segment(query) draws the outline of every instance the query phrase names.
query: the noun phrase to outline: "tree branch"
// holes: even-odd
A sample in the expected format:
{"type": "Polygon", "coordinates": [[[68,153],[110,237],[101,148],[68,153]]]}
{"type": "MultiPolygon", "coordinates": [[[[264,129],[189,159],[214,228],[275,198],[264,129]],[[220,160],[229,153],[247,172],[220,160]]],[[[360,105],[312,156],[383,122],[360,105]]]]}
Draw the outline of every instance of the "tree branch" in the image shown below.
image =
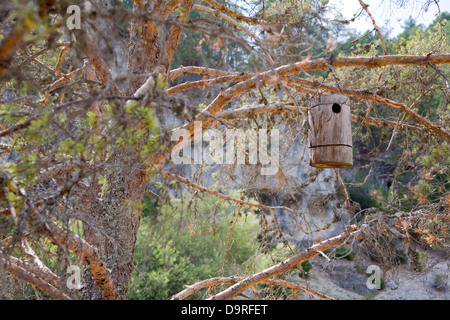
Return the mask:
{"type": "MultiPolygon", "coordinates": [[[[449,139],[450,139],[450,133],[446,130],[434,124],[418,114],[410,108],[404,104],[400,103],[394,101],[369,92],[346,89],[338,88],[328,85],[297,78],[290,78],[287,80],[291,83],[318,88],[328,91],[332,92],[341,93],[341,94],[354,97],[373,101],[387,105],[403,111],[422,124],[427,128],[432,131],[449,139]]],[[[299,88],[299,91],[304,91],[304,88],[299,88]]]]}
{"type": "Polygon", "coordinates": [[[429,62],[429,65],[442,77],[443,77],[446,83],[447,89],[449,92],[450,94],[450,82],[448,78],[443,71],[442,71],[435,65],[431,62],[429,62]]]}
{"type": "MultiPolygon", "coordinates": [[[[44,224],[48,234],[55,244],[63,248],[67,248],[80,258],[83,264],[88,264],[90,268],[93,277],[105,300],[118,300],[119,296],[107,269],[103,261],[99,258],[95,247],[68,229],[64,229],[52,220],[44,220],[44,224]]],[[[19,189],[19,195],[23,198],[25,203],[35,215],[32,219],[38,219],[43,220],[37,209],[19,189]]]]}
{"type": "Polygon", "coordinates": [[[107,269],[103,261],[99,258],[95,248],[77,235],[69,230],[64,229],[60,227],[53,221],[47,221],[46,224],[51,237],[55,242],[57,244],[65,246],[80,258],[83,264],[88,264],[90,268],[93,277],[102,294],[103,298],[106,300],[119,300],[119,296],[107,269]]]}
{"type": "Polygon", "coordinates": [[[223,291],[213,296],[208,300],[226,300],[237,296],[251,286],[265,281],[277,275],[285,272],[296,267],[297,265],[318,255],[320,251],[323,251],[329,248],[334,247],[349,241],[361,238],[362,236],[361,229],[355,226],[351,226],[339,235],[323,241],[316,244],[286,260],[280,263],[248,277],[242,280],[223,291]]]}
{"type": "Polygon", "coordinates": [[[71,298],[61,291],[57,283],[58,281],[57,277],[53,274],[51,274],[39,268],[38,266],[29,264],[11,256],[5,257],[0,249],[0,265],[5,268],[5,270],[9,272],[15,276],[39,288],[51,298],[59,300],[71,300],[71,298]]]}
{"type": "Polygon", "coordinates": [[[195,4],[193,8],[196,9],[214,14],[214,15],[219,16],[242,30],[249,36],[258,42],[259,42],[259,39],[249,30],[244,26],[232,18],[223,13],[222,11],[213,9],[210,8],[202,5],[195,4]]]}
{"type": "Polygon", "coordinates": [[[61,68],[62,64],[64,61],[65,56],[68,51],[69,51],[70,47],[71,46],[63,46],[63,47],[58,57],[58,60],[56,65],[54,69],[55,73],[58,77],[61,77],[61,68]]]}
{"type": "MultiPolygon", "coordinates": [[[[386,65],[427,65],[430,61],[436,64],[450,63],[450,54],[441,55],[411,56],[395,56],[343,58],[337,58],[330,62],[329,59],[322,59],[311,61],[304,61],[276,68],[275,70],[278,75],[283,78],[293,74],[308,71],[328,69],[331,63],[334,67],[359,67],[375,68],[382,67],[386,65]]],[[[270,71],[266,71],[247,80],[239,83],[224,91],[219,94],[202,113],[198,114],[192,122],[184,127],[192,134],[194,129],[194,121],[202,121],[207,122],[212,120],[203,113],[208,113],[214,115],[218,112],[235,98],[250,90],[267,85],[273,81],[274,72],[270,71]]],[[[402,110],[414,116],[430,129],[449,138],[450,136],[445,130],[438,128],[425,119],[419,116],[402,104],[396,103],[382,97],[369,95],[377,101],[390,105],[402,110]]],[[[364,93],[358,96],[365,98],[364,93]]]]}
{"type": "MultiPolygon", "coordinates": [[[[168,74],[170,69],[171,64],[177,47],[178,47],[178,43],[183,32],[183,30],[180,26],[172,25],[167,36],[164,48],[164,56],[162,60],[162,65],[165,67],[164,74],[168,74]]],[[[193,7],[195,0],[183,0],[180,4],[180,10],[182,10],[183,14],[180,13],[178,17],[182,22],[186,22],[193,7]]]]}
{"type": "MultiPolygon", "coordinates": [[[[423,56],[407,55],[391,55],[368,57],[340,57],[332,60],[328,59],[307,60],[284,66],[255,75],[249,79],[241,82],[223,91],[200,113],[188,124],[182,127],[192,135],[194,131],[194,121],[202,121],[203,126],[209,126],[211,122],[216,121],[210,115],[214,115],[219,112],[229,103],[235,98],[250,90],[261,87],[273,83],[273,77],[277,76],[284,79],[294,74],[309,71],[329,69],[331,64],[334,68],[341,67],[354,67],[377,68],[389,65],[405,65],[428,66],[430,62],[436,64],[450,64],[450,54],[428,54],[423,56]]],[[[379,96],[366,93],[348,90],[344,91],[340,90],[331,86],[327,86],[330,91],[337,90],[342,93],[365,99],[369,99],[392,106],[407,113],[426,126],[430,130],[450,139],[450,134],[445,130],[436,126],[404,105],[379,96]]],[[[151,162],[160,167],[165,163],[165,152],[159,152],[153,157],[151,162]]],[[[304,83],[310,85],[310,80],[304,83]]],[[[171,150],[170,146],[166,150],[171,150]]]]}
{"type": "Polygon", "coordinates": [[[119,95],[121,94],[114,81],[108,66],[102,57],[98,52],[88,32],[83,31],[82,35],[86,40],[88,48],[87,49],[87,56],[93,67],[94,67],[98,77],[101,82],[110,86],[110,93],[114,95],[119,95]]]}
{"type": "Polygon", "coordinates": [[[219,198],[227,201],[231,201],[241,205],[258,208],[259,209],[265,209],[274,212],[275,209],[281,209],[289,211],[294,213],[298,213],[296,211],[290,208],[283,206],[268,206],[260,204],[254,203],[231,197],[216,191],[212,190],[200,185],[193,182],[188,179],[172,173],[163,170],[162,175],[163,177],[171,179],[176,180],[188,186],[196,189],[202,192],[210,194],[219,198]]]}
{"type": "MultiPolygon", "coordinates": [[[[245,118],[254,116],[265,113],[279,114],[288,113],[293,113],[297,112],[296,106],[285,104],[270,104],[266,105],[262,104],[263,105],[250,105],[244,106],[238,109],[233,109],[219,112],[214,117],[224,120],[232,120],[237,119],[240,117],[245,118]]],[[[375,118],[371,117],[367,117],[361,123],[381,127],[390,127],[394,128],[398,127],[402,129],[408,128],[415,130],[422,130],[425,128],[416,126],[409,124],[398,124],[397,122],[388,120],[375,118]]],[[[360,122],[356,116],[352,115],[351,121],[355,122],[360,122]]],[[[301,109],[306,113],[309,111],[306,107],[301,109]]],[[[210,124],[214,126],[214,123],[210,124]]]]}
{"type": "Polygon", "coordinates": [[[249,24],[258,25],[262,25],[267,24],[260,20],[260,19],[248,17],[235,12],[235,11],[231,10],[227,8],[222,4],[214,0],[203,0],[204,2],[208,4],[229,16],[234,17],[235,19],[243,21],[249,24]]]}
{"type": "Polygon", "coordinates": [[[192,66],[188,66],[186,67],[182,66],[178,68],[170,71],[169,74],[169,80],[173,80],[181,76],[188,74],[199,74],[205,76],[212,76],[216,77],[229,76],[233,76],[242,75],[242,73],[236,72],[232,72],[206,67],[192,66]]]}
{"type": "Polygon", "coordinates": [[[239,74],[237,75],[231,75],[223,76],[212,79],[207,79],[195,81],[185,82],[176,86],[168,88],[166,91],[167,94],[172,95],[179,92],[188,90],[196,88],[203,88],[212,86],[217,85],[223,83],[246,80],[252,77],[252,75],[244,74],[239,74]]]}
{"type": "Polygon", "coordinates": [[[361,0],[359,0],[359,2],[362,7],[366,12],[370,18],[375,29],[378,34],[379,37],[382,45],[384,55],[387,55],[387,52],[384,40],[381,34],[381,32],[379,28],[376,23],[376,22],[371,13],[368,9],[369,6],[366,4],[361,0]]]}
{"type": "MultiPolygon", "coordinates": [[[[192,295],[205,288],[212,288],[219,285],[230,284],[235,284],[245,279],[244,277],[217,277],[197,282],[197,283],[186,287],[186,289],[171,297],[170,300],[182,300],[192,295]]],[[[326,300],[335,300],[332,298],[300,284],[294,283],[279,279],[268,279],[261,282],[262,283],[270,285],[274,285],[286,287],[295,290],[300,290],[312,295],[319,297],[326,300]]]]}

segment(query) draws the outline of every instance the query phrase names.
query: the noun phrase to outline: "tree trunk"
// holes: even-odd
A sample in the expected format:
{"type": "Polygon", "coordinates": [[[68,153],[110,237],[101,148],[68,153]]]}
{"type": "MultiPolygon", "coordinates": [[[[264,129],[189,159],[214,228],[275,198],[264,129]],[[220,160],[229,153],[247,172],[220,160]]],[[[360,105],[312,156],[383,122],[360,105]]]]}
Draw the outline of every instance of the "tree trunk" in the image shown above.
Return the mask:
{"type": "MultiPolygon", "coordinates": [[[[113,157],[108,165],[108,171],[103,173],[109,185],[106,191],[101,188],[97,181],[92,181],[89,192],[82,194],[80,201],[84,206],[83,210],[86,216],[83,229],[86,240],[98,249],[99,256],[105,262],[120,299],[126,299],[130,281],[130,276],[133,269],[133,253],[140,221],[142,202],[148,180],[147,166],[137,156],[136,151],[124,149],[113,157]]],[[[173,56],[182,32],[178,26],[172,26],[166,35],[163,31],[163,25],[150,20],[131,26],[127,72],[130,77],[128,84],[122,90],[130,95],[143,91],[142,87],[151,73],[159,79],[160,72],[164,78],[168,80],[168,74],[173,56]]],[[[134,9],[143,12],[151,12],[154,16],[164,21],[179,3],[190,12],[195,0],[173,1],[163,3],[159,1],[145,0],[134,3],[134,9]]],[[[87,299],[102,299],[102,295],[87,267],[84,276],[84,286],[83,297],[87,299]]],[[[110,83],[110,79],[105,76],[103,82],[110,83]]]]}
{"type": "MultiPolygon", "coordinates": [[[[130,281],[130,276],[133,269],[133,253],[140,220],[141,206],[147,183],[147,176],[145,168],[135,156],[126,151],[115,155],[110,167],[112,169],[104,173],[109,185],[106,192],[102,193],[100,186],[93,181],[94,186],[90,188],[90,192],[84,194],[84,198],[79,200],[85,204],[86,220],[83,229],[87,241],[98,249],[99,256],[106,264],[107,269],[109,269],[111,278],[121,299],[126,299],[130,281]]],[[[102,299],[102,295],[90,273],[89,267],[84,274],[84,281],[83,298],[88,299],[102,299]]]]}
{"type": "MultiPolygon", "coordinates": [[[[120,299],[126,299],[130,283],[130,277],[133,270],[133,253],[140,221],[142,202],[148,180],[145,166],[132,149],[123,149],[118,153],[114,155],[104,172],[98,172],[106,178],[109,187],[102,190],[102,186],[96,181],[91,181],[88,192],[84,191],[79,193],[81,206],[85,216],[83,223],[83,230],[85,238],[89,243],[98,249],[99,256],[104,262],[120,299]]],[[[158,38],[160,27],[148,21],[132,28],[127,57],[128,61],[127,73],[131,76],[128,86],[122,89],[131,95],[136,92],[155,67],[155,60],[159,55],[161,41],[158,38]]],[[[93,40],[89,43],[91,51],[95,49],[94,42],[101,57],[108,57],[108,72],[112,72],[117,66],[113,62],[117,60],[124,61],[124,57],[112,59],[108,46],[102,45],[101,33],[102,29],[95,25],[90,25],[91,33],[93,40]]],[[[82,294],[84,299],[104,299],[92,274],[90,268],[86,267],[83,274],[83,289],[82,294]]],[[[109,78],[103,79],[99,80],[104,83],[112,83],[109,78]]],[[[146,4],[153,5],[153,1],[146,0],[146,4]]],[[[99,5],[106,6],[103,0],[99,5]]],[[[135,6],[143,2],[135,2],[135,6]]],[[[112,94],[118,94],[116,89],[112,94]]],[[[103,26],[110,21],[103,22],[103,26]]],[[[119,41],[115,41],[116,48],[119,41]]],[[[96,70],[98,76],[100,71],[96,70]]]]}

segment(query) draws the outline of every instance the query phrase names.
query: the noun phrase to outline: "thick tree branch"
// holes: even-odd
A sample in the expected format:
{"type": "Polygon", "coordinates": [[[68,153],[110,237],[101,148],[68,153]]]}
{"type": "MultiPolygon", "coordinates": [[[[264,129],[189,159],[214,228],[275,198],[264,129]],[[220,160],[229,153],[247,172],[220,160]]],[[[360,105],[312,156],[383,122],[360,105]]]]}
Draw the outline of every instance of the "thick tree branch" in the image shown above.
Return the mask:
{"type": "Polygon", "coordinates": [[[67,248],[80,258],[83,263],[89,265],[92,275],[96,282],[96,284],[99,288],[105,300],[118,300],[119,296],[104,262],[99,258],[95,248],[77,235],[70,231],[62,228],[52,221],[47,221],[46,225],[51,237],[57,245],[61,245],[67,248]]]}
{"type": "Polygon", "coordinates": [[[105,61],[99,53],[94,44],[88,32],[83,32],[82,35],[86,40],[88,48],[87,49],[88,58],[95,70],[100,81],[105,84],[109,85],[111,94],[115,95],[119,95],[121,94],[114,81],[112,77],[111,72],[105,61]]]}
{"type": "MultiPolygon", "coordinates": [[[[218,277],[200,281],[192,285],[187,286],[186,289],[171,297],[170,300],[182,300],[192,295],[205,288],[212,288],[219,285],[230,284],[235,284],[245,279],[244,277],[218,277]]],[[[316,291],[300,284],[287,281],[279,279],[268,279],[261,282],[262,283],[274,286],[280,286],[292,289],[293,290],[300,290],[304,292],[323,299],[328,300],[335,300],[330,297],[316,291]]]]}
{"type": "MultiPolygon", "coordinates": [[[[170,69],[171,64],[177,47],[178,47],[178,43],[183,32],[183,29],[179,26],[173,24],[166,39],[164,50],[164,55],[162,61],[162,65],[165,67],[164,74],[168,74],[170,69]]],[[[180,15],[177,17],[183,22],[187,22],[188,18],[194,4],[195,0],[184,0],[180,2],[180,15]]]]}
{"type": "Polygon", "coordinates": [[[296,267],[297,265],[318,255],[320,251],[322,251],[362,237],[361,229],[355,226],[351,226],[339,235],[318,243],[290,258],[278,264],[264,270],[251,276],[247,277],[223,291],[213,296],[208,300],[225,300],[233,298],[240,294],[251,286],[265,281],[277,275],[285,272],[296,267]]]}
{"type": "MultiPolygon", "coordinates": [[[[261,283],[267,280],[294,268],[299,264],[316,256],[328,248],[332,248],[355,240],[368,239],[369,242],[374,235],[379,236],[383,236],[387,233],[394,235],[396,237],[410,239],[412,233],[416,233],[422,235],[419,240],[429,245],[434,244],[438,245],[445,241],[446,237],[441,237],[441,239],[426,227],[421,227],[425,224],[449,220],[448,214],[437,212],[431,212],[423,210],[408,213],[399,211],[394,214],[389,214],[375,210],[371,216],[370,222],[359,225],[351,225],[347,229],[337,236],[322,241],[302,251],[290,258],[278,264],[243,279],[226,289],[210,298],[212,300],[224,300],[233,298],[257,283],[261,283]]],[[[448,230],[444,229],[444,233],[448,230]]]]}
{"type": "MultiPolygon", "coordinates": [[[[420,115],[404,104],[400,103],[394,101],[369,92],[338,88],[328,85],[310,81],[302,79],[297,79],[289,78],[289,83],[299,84],[305,86],[309,86],[322,89],[327,91],[339,93],[357,98],[374,101],[380,103],[393,107],[400,110],[404,112],[422,124],[428,129],[438,134],[443,136],[448,139],[450,139],[450,133],[446,130],[434,124],[420,115]]],[[[299,88],[298,91],[304,91],[304,88],[299,88]]]]}
{"type": "Polygon", "coordinates": [[[16,258],[11,256],[6,256],[0,251],[0,267],[6,268],[5,270],[17,277],[39,288],[51,298],[59,300],[71,300],[71,298],[64,293],[59,289],[58,283],[59,281],[55,275],[44,270],[40,268],[36,265],[32,265],[16,258]]]}
{"type": "Polygon", "coordinates": [[[47,219],[43,219],[38,210],[22,191],[18,190],[19,194],[23,199],[25,203],[34,214],[29,219],[44,221],[43,223],[47,232],[49,237],[53,240],[54,244],[64,249],[67,249],[71,251],[81,260],[83,264],[89,265],[93,277],[105,300],[118,300],[119,296],[104,262],[99,257],[97,253],[96,248],[70,230],[60,227],[56,222],[47,219]]]}
{"type": "Polygon", "coordinates": [[[267,24],[259,19],[255,18],[248,17],[235,12],[235,11],[229,9],[222,4],[214,0],[202,0],[206,3],[210,5],[220,11],[228,15],[229,16],[233,17],[238,20],[240,20],[249,24],[258,25],[262,25],[267,24]]]}
{"type": "Polygon", "coordinates": [[[167,94],[172,95],[176,93],[196,88],[204,88],[224,83],[227,83],[236,81],[240,81],[247,80],[253,76],[246,74],[239,74],[237,75],[231,75],[223,76],[211,79],[207,79],[182,83],[173,87],[168,88],[166,91],[167,94]]]}
{"type": "MultiPolygon", "coordinates": [[[[238,109],[234,109],[218,112],[215,117],[222,120],[232,120],[240,118],[245,118],[255,116],[261,114],[267,113],[278,114],[289,113],[293,113],[297,112],[297,108],[295,106],[286,104],[270,104],[266,105],[263,104],[259,105],[252,105],[244,106],[238,109]]],[[[424,128],[405,123],[399,124],[397,122],[383,119],[379,119],[371,117],[366,117],[361,123],[381,127],[388,127],[406,129],[406,128],[416,130],[424,130],[424,128]]],[[[360,120],[354,115],[352,115],[352,122],[360,122],[360,120]]],[[[307,114],[308,110],[306,107],[301,109],[307,114]]],[[[214,123],[210,124],[214,126],[214,123]]]]}
{"type": "MultiPolygon", "coordinates": [[[[251,78],[241,82],[223,91],[209,104],[207,108],[200,113],[188,124],[182,127],[188,130],[192,137],[194,130],[194,121],[201,121],[203,126],[209,127],[214,120],[213,116],[220,111],[234,99],[248,91],[268,85],[274,85],[274,79],[280,78],[285,79],[294,74],[309,71],[329,69],[330,64],[335,68],[340,67],[354,67],[377,68],[392,65],[406,65],[429,66],[429,62],[436,64],[450,64],[450,54],[428,54],[422,56],[400,55],[392,55],[369,57],[342,57],[334,59],[331,62],[329,59],[307,60],[288,65],[282,66],[275,69],[275,74],[272,70],[255,75],[251,78]]],[[[403,111],[414,118],[432,131],[449,139],[450,133],[444,129],[437,126],[419,115],[405,105],[374,94],[341,89],[325,85],[319,85],[330,91],[335,91],[352,96],[375,101],[388,105],[403,111]]],[[[165,163],[165,152],[160,152],[153,157],[152,162],[159,167],[165,163]]],[[[310,81],[305,80],[304,85],[311,85],[310,81]]],[[[171,150],[170,146],[166,150],[171,150]]],[[[312,85],[314,87],[318,85],[312,85]]]]}
{"type": "Polygon", "coordinates": [[[242,73],[236,72],[231,72],[207,67],[191,66],[182,66],[178,68],[170,71],[169,74],[169,80],[173,80],[181,76],[188,74],[199,74],[205,76],[223,77],[224,76],[233,76],[242,75],[242,73]]]}
{"type": "MultiPolygon", "coordinates": [[[[336,58],[331,63],[329,59],[322,59],[311,61],[304,61],[276,68],[275,71],[281,78],[285,78],[293,74],[308,71],[328,69],[330,63],[335,67],[357,67],[376,68],[388,65],[426,65],[430,62],[438,64],[450,63],[450,54],[441,54],[437,55],[415,56],[393,56],[371,57],[343,58],[336,58]]],[[[194,120],[184,127],[192,134],[194,130],[194,121],[200,121],[207,122],[212,120],[206,114],[214,115],[218,112],[235,98],[250,90],[270,84],[273,84],[275,74],[271,71],[266,71],[247,80],[239,83],[220,93],[203,112],[196,116],[194,120]]],[[[392,102],[388,99],[376,96],[376,101],[390,105],[402,110],[420,119],[422,123],[432,130],[447,137],[450,136],[445,130],[438,128],[425,119],[417,115],[402,104],[392,102]]],[[[364,94],[360,94],[360,97],[364,98],[364,94]]]]}

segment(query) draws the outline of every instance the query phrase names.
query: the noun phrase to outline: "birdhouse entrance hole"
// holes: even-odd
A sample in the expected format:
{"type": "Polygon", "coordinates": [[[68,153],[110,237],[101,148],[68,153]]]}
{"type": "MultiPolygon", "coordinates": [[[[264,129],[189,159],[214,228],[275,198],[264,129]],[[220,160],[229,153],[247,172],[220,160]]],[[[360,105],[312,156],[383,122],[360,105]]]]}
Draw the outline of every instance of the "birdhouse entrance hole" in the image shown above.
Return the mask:
{"type": "Polygon", "coordinates": [[[341,106],[339,104],[335,103],[332,105],[332,111],[335,113],[340,113],[341,111],[341,106]]]}

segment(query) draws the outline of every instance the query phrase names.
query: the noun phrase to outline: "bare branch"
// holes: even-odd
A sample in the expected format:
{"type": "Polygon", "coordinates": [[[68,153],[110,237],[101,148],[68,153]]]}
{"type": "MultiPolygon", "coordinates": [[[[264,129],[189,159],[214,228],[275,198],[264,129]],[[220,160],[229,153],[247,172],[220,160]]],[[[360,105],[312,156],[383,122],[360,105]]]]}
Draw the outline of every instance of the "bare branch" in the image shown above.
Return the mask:
{"type": "Polygon", "coordinates": [[[43,100],[41,103],[41,108],[47,103],[50,97],[51,92],[70,81],[74,76],[80,73],[84,70],[85,66],[84,64],[83,66],[67,74],[63,75],[57,80],[50,85],[47,89],[43,100]]]}
{"type": "Polygon", "coordinates": [[[450,82],[448,78],[442,70],[441,70],[435,65],[431,62],[429,62],[429,64],[439,75],[443,77],[446,83],[447,88],[450,93],[450,82]]]}
{"type": "Polygon", "coordinates": [[[254,203],[231,197],[216,191],[212,190],[193,182],[188,179],[175,174],[170,173],[166,171],[163,171],[162,174],[163,177],[175,180],[177,180],[186,185],[196,189],[201,192],[204,192],[215,196],[221,199],[234,202],[241,206],[244,205],[244,206],[253,207],[260,209],[265,209],[274,212],[275,209],[281,209],[296,213],[296,211],[290,208],[283,206],[268,206],[260,204],[254,203]]]}
{"type": "Polygon", "coordinates": [[[368,8],[369,6],[366,4],[361,0],[359,0],[359,2],[362,7],[366,12],[370,18],[376,31],[377,32],[381,42],[383,50],[384,55],[387,55],[387,52],[384,40],[381,34],[381,32],[368,8]]]}
{"type": "Polygon", "coordinates": [[[51,274],[46,271],[39,268],[38,266],[29,264],[18,259],[14,257],[10,256],[5,257],[0,249],[0,266],[15,276],[39,288],[51,298],[59,300],[71,300],[71,298],[61,291],[57,286],[58,280],[54,274],[51,274]]]}
{"type": "MultiPolygon", "coordinates": [[[[386,65],[428,65],[428,61],[441,64],[446,63],[450,63],[450,55],[407,56],[360,57],[354,58],[336,58],[331,62],[327,59],[322,59],[311,61],[304,61],[276,68],[275,70],[278,75],[283,78],[293,74],[307,71],[328,69],[330,64],[334,67],[356,67],[358,66],[370,68],[375,68],[382,67],[386,65]]],[[[273,79],[273,71],[266,71],[247,80],[237,84],[218,95],[204,111],[213,115],[218,112],[235,98],[248,91],[269,84],[273,79]]],[[[446,131],[438,128],[425,119],[415,114],[416,118],[421,120],[430,129],[445,136],[450,137],[446,131]]],[[[402,104],[394,103],[388,103],[388,105],[395,106],[400,109],[404,109],[412,116],[414,113],[406,110],[408,108],[402,104]]],[[[201,113],[196,117],[195,121],[207,121],[201,113]]],[[[377,101],[383,103],[388,102],[391,100],[380,97],[374,99],[386,101],[377,101]]],[[[193,121],[185,128],[193,132],[193,121]]]]}
{"type": "Polygon", "coordinates": [[[77,235],[69,230],[63,229],[54,222],[52,221],[47,221],[46,224],[50,233],[51,238],[55,241],[56,244],[63,245],[76,254],[81,259],[83,263],[89,265],[92,275],[96,282],[96,284],[99,288],[105,300],[118,300],[119,296],[107,269],[103,261],[99,258],[95,248],[77,235]]]}
{"type": "Polygon", "coordinates": [[[105,300],[118,300],[119,296],[114,285],[107,269],[103,261],[99,258],[95,247],[68,229],[64,229],[52,220],[44,220],[35,206],[26,196],[23,192],[19,190],[19,195],[23,198],[25,203],[35,215],[30,219],[39,219],[44,222],[45,227],[54,243],[60,247],[68,249],[78,256],[83,263],[89,265],[93,277],[105,300]]]}
{"type": "MultiPolygon", "coordinates": [[[[380,103],[393,107],[402,111],[406,113],[430,130],[449,139],[450,139],[450,133],[446,130],[434,124],[420,115],[404,104],[393,101],[387,98],[382,97],[378,95],[363,91],[352,90],[348,89],[337,88],[329,85],[323,84],[302,79],[297,79],[289,78],[288,82],[302,85],[309,86],[326,90],[331,92],[335,92],[350,96],[357,98],[374,101],[380,103]]],[[[299,88],[300,91],[303,91],[303,88],[299,88]]]]}
{"type": "MultiPolygon", "coordinates": [[[[171,297],[170,300],[182,300],[192,295],[205,288],[212,288],[219,285],[230,284],[235,284],[245,279],[244,277],[217,277],[197,282],[192,285],[186,286],[186,289],[171,297]]],[[[335,300],[330,297],[316,291],[312,289],[297,283],[293,283],[285,280],[277,279],[268,279],[261,282],[272,286],[280,286],[288,288],[295,290],[300,290],[304,292],[323,299],[328,300],[335,300]]],[[[252,285],[252,289],[254,292],[256,296],[257,294],[256,290],[252,285]]],[[[295,300],[295,294],[294,297],[295,300]]]]}
{"type": "MultiPolygon", "coordinates": [[[[270,104],[266,105],[257,105],[243,106],[242,108],[223,111],[216,114],[215,117],[224,120],[231,120],[241,118],[245,118],[255,116],[259,114],[270,113],[275,114],[292,113],[297,112],[297,108],[292,105],[284,104],[270,104]]],[[[381,127],[390,127],[394,128],[398,126],[399,128],[403,129],[408,128],[410,129],[423,131],[425,128],[407,124],[399,124],[396,122],[383,119],[379,119],[371,117],[367,117],[361,123],[381,127]]],[[[352,121],[356,122],[360,122],[357,116],[352,115],[352,121]]],[[[308,112],[308,108],[302,108],[304,112],[308,112]]]]}
{"type": "Polygon", "coordinates": [[[255,274],[247,277],[223,291],[213,296],[208,300],[227,300],[237,296],[251,286],[265,281],[277,275],[285,272],[296,267],[297,265],[318,255],[319,251],[323,251],[329,248],[337,246],[346,242],[360,238],[362,235],[361,230],[354,226],[352,226],[337,236],[323,241],[316,244],[286,260],[280,263],[255,274]]]}
{"type": "Polygon", "coordinates": [[[170,71],[169,74],[169,80],[173,80],[183,75],[188,74],[199,74],[205,76],[223,77],[224,76],[234,76],[241,75],[241,73],[237,72],[232,72],[216,69],[206,67],[192,66],[188,66],[186,67],[182,66],[178,68],[170,71]]]}
{"type": "Polygon", "coordinates": [[[185,82],[181,84],[177,85],[166,90],[167,94],[172,95],[179,92],[188,90],[196,88],[204,88],[220,84],[225,83],[236,81],[241,81],[246,80],[252,77],[252,75],[244,74],[239,75],[229,75],[216,78],[212,79],[207,79],[189,82],[185,82]]]}
{"type": "Polygon", "coordinates": [[[234,11],[227,8],[222,4],[221,4],[214,0],[202,0],[205,2],[222,12],[223,12],[229,16],[234,17],[235,19],[243,21],[249,24],[259,25],[263,25],[265,23],[264,22],[258,19],[245,16],[242,15],[235,12],[234,11]]]}
{"type": "Polygon", "coordinates": [[[195,4],[193,8],[196,9],[214,14],[214,15],[219,16],[225,20],[231,23],[237,27],[242,30],[248,35],[255,40],[259,42],[259,38],[254,35],[251,31],[241,24],[239,23],[235,20],[223,13],[219,10],[215,10],[202,5],[199,5],[195,4]]]}

